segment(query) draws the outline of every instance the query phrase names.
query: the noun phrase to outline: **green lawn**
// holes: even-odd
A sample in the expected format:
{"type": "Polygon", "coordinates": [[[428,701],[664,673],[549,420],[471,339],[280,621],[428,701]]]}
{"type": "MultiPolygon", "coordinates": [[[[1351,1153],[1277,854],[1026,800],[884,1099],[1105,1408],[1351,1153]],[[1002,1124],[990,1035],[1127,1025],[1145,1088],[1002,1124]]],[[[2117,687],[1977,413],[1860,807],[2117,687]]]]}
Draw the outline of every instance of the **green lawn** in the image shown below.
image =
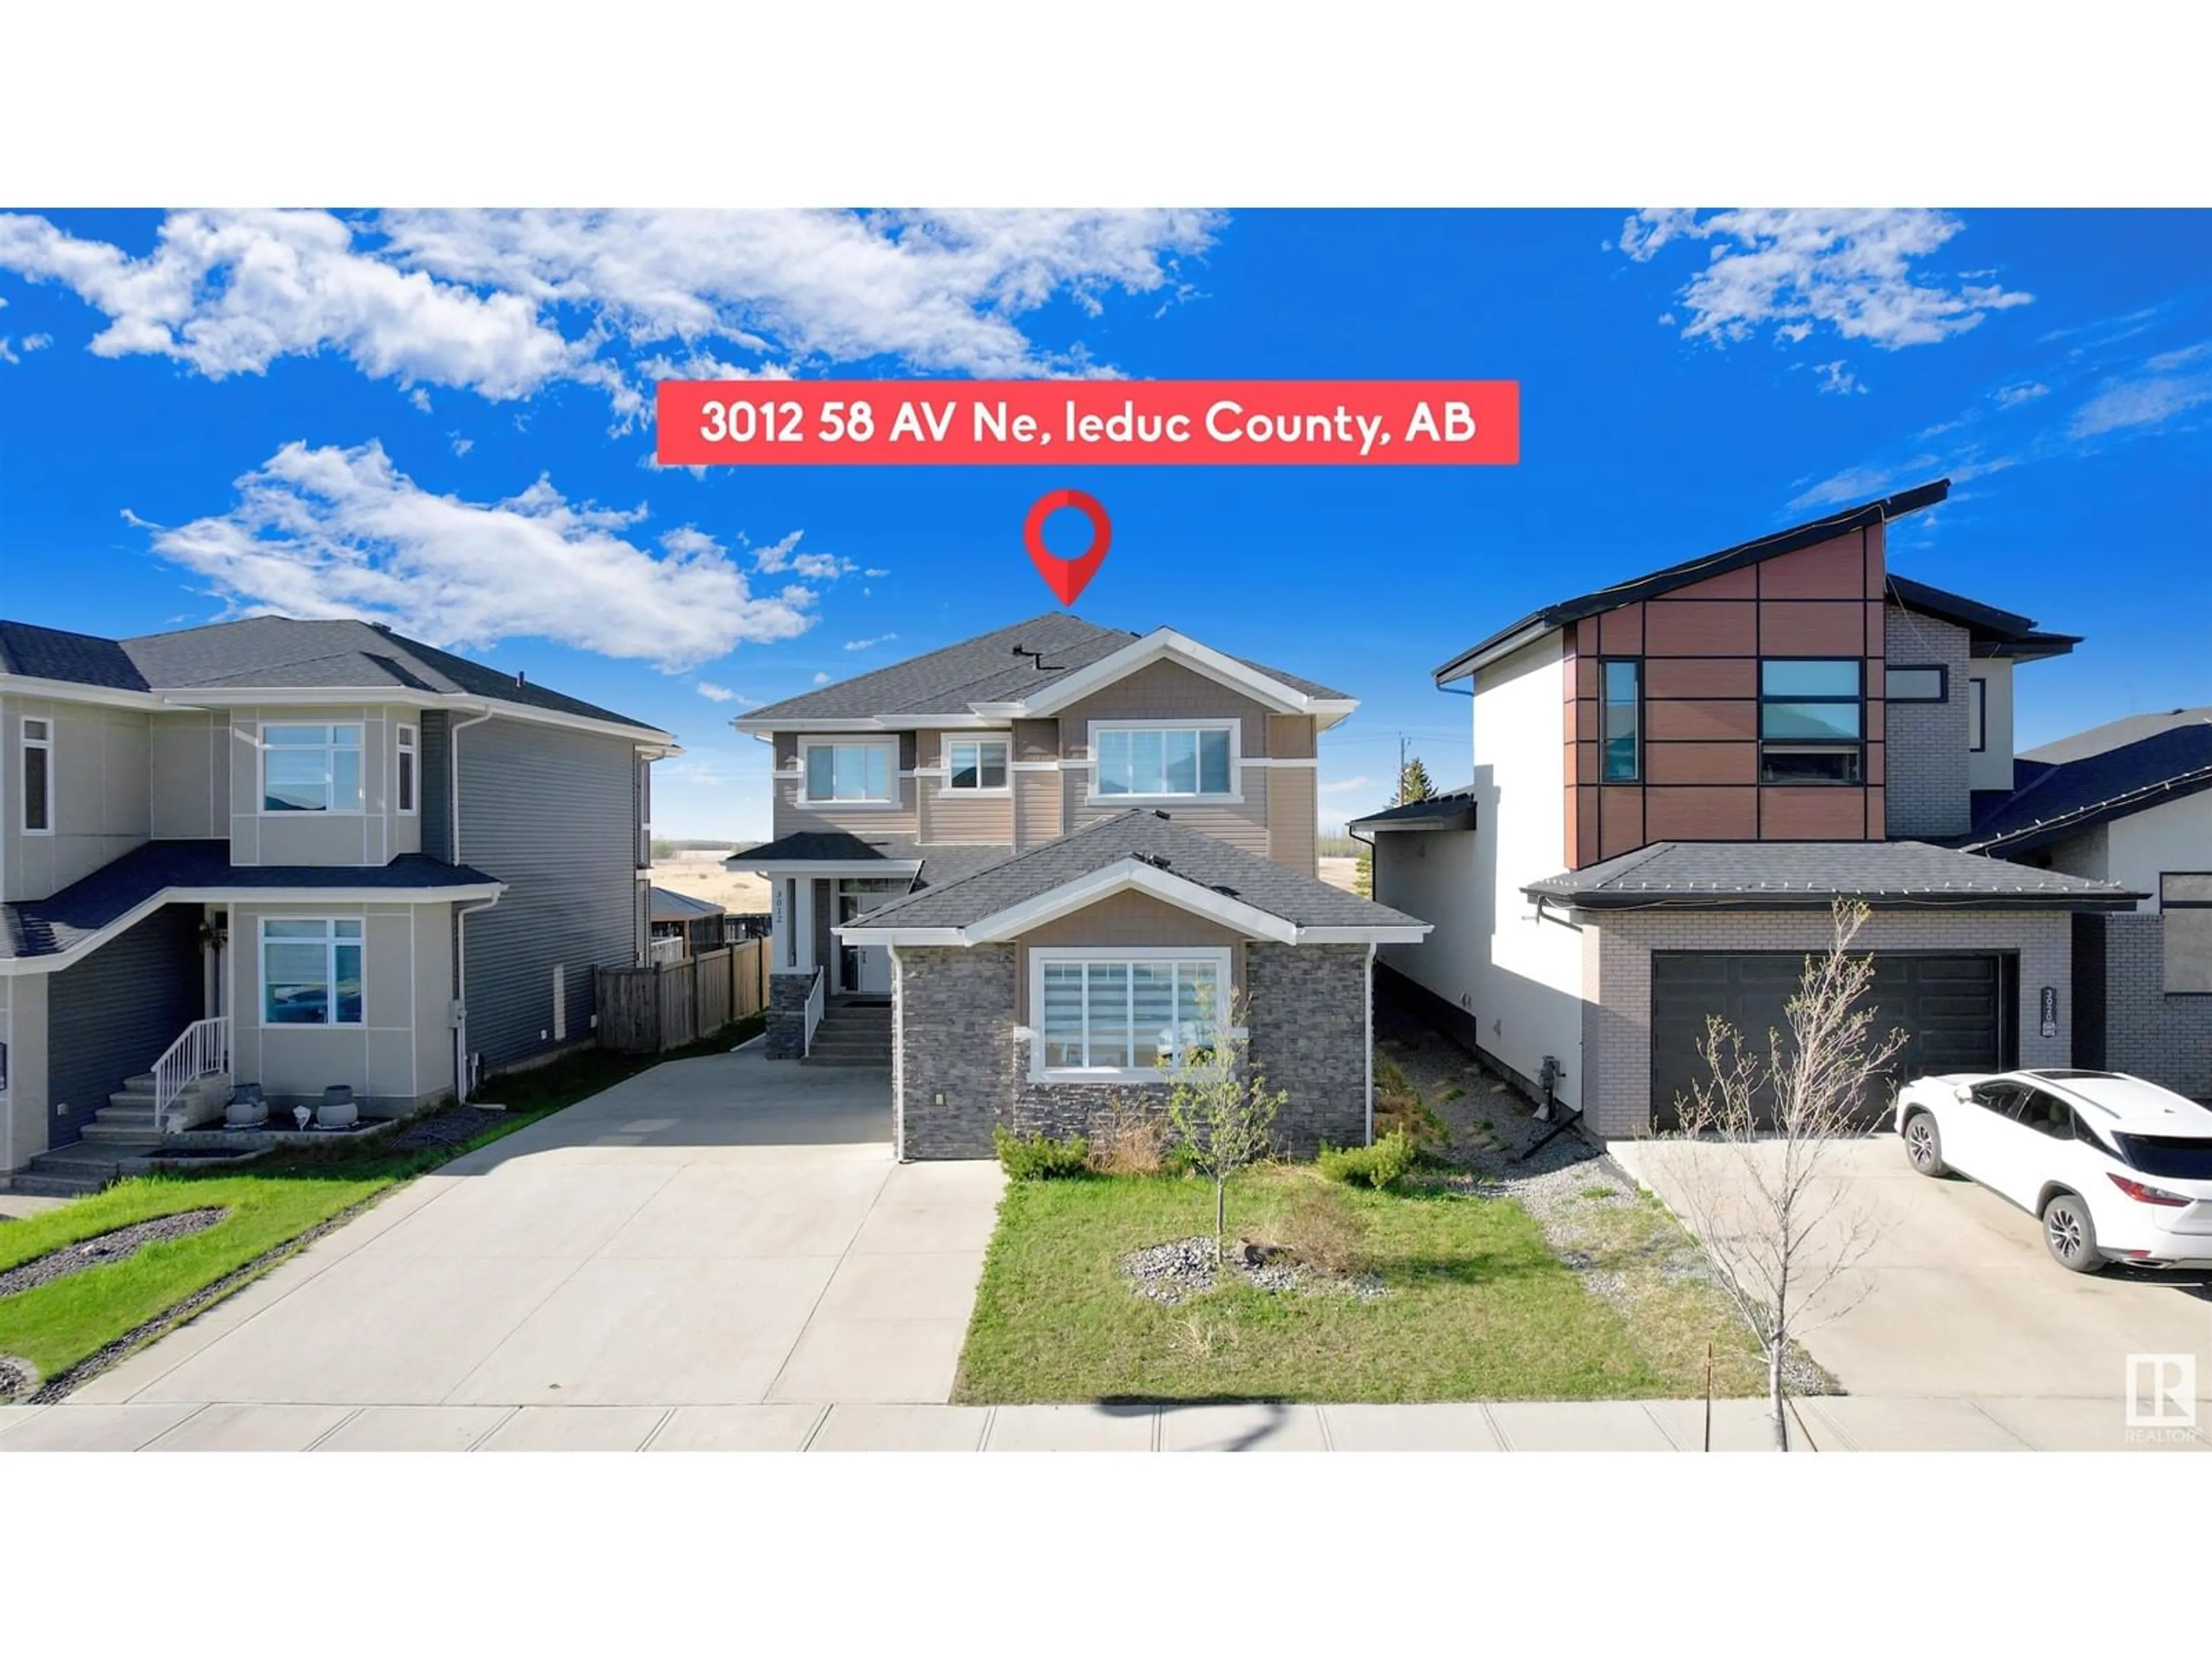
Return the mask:
{"type": "Polygon", "coordinates": [[[92,1236],[177,1212],[222,1205],[231,1212],[216,1226],[184,1238],[148,1246],[122,1261],[87,1270],[0,1299],[0,1353],[27,1360],[51,1381],[133,1332],[148,1342],[167,1329],[166,1316],[205,1289],[250,1266],[264,1272],[305,1232],[354,1206],[372,1200],[416,1176],[665,1060],[721,1053],[761,1028],[756,1016],[689,1048],[652,1058],[591,1051],[486,1085],[486,1096],[509,1109],[503,1119],[465,1146],[389,1152],[371,1143],[279,1151],[241,1168],[200,1175],[180,1172],[131,1179],[32,1218],[0,1224],[0,1272],[92,1236]]]}
{"type": "MultiPolygon", "coordinates": [[[[1200,1181],[1121,1177],[1011,1183],[1005,1196],[965,1346],[955,1399],[965,1402],[1244,1399],[1339,1401],[1690,1396],[1704,1391],[1704,1340],[1713,1340],[1723,1361],[1716,1387],[1727,1394],[1756,1393],[1759,1373],[1747,1361],[1748,1335],[1709,1303],[1694,1342],[1670,1319],[1658,1341],[1644,1340],[1613,1308],[1587,1291],[1547,1247],[1534,1221],[1510,1200],[1345,1189],[1368,1226],[1367,1255],[1389,1294],[1367,1304],[1340,1294],[1265,1293],[1239,1282],[1171,1308],[1134,1297],[1115,1264],[1129,1250],[1212,1231],[1212,1187],[1200,1181]]],[[[1310,1169],[1276,1167],[1251,1171],[1231,1189],[1231,1232],[1264,1239],[1298,1182],[1321,1179],[1310,1169]]]]}

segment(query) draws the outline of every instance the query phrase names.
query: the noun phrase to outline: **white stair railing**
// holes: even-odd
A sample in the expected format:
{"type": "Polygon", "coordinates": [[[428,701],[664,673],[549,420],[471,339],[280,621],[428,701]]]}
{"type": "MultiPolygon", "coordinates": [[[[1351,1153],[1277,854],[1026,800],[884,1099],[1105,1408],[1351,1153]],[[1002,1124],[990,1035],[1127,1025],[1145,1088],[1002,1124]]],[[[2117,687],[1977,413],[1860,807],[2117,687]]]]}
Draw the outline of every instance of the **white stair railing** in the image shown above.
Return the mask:
{"type": "Polygon", "coordinates": [[[811,986],[806,1006],[802,1051],[802,1056],[811,1052],[817,1029],[823,1019],[825,1010],[826,971],[817,965],[811,986]]]}
{"type": "Polygon", "coordinates": [[[156,1133],[160,1133],[170,1106],[186,1088],[203,1077],[227,1073],[229,1068],[229,1021],[227,1016],[194,1021],[171,1045],[154,1066],[154,1121],[156,1133]]]}

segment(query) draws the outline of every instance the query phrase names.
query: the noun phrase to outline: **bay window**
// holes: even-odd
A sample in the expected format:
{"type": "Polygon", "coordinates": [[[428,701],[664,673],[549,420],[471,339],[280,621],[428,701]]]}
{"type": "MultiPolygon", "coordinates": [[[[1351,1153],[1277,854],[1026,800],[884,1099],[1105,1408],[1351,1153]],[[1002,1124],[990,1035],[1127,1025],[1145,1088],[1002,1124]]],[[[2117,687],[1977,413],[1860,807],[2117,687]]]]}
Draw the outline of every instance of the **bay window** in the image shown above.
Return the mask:
{"type": "Polygon", "coordinates": [[[1096,765],[1094,793],[1097,796],[1168,797],[1230,796],[1235,793],[1233,780],[1235,744],[1232,722],[1200,726],[1157,725],[1104,726],[1093,727],[1093,751],[1096,765]]]}
{"type": "Polygon", "coordinates": [[[1810,783],[1858,784],[1862,780],[1863,706],[1863,660],[1854,659],[1765,659],[1760,662],[1760,782],[1770,784],[1810,783]]]}
{"type": "Polygon", "coordinates": [[[891,744],[879,742],[848,743],[813,742],[802,744],[805,800],[819,803],[889,805],[896,801],[892,762],[895,750],[891,744]]]}
{"type": "Polygon", "coordinates": [[[1032,1019],[1037,1036],[1033,1050],[1031,1077],[1042,1081],[1161,1081],[1165,1069],[1194,1062],[1212,1050],[1220,1012],[1227,1004],[1229,975],[1227,951],[1164,947],[1154,950],[1081,951],[1036,949],[1030,951],[1032,1019]]]}
{"type": "Polygon", "coordinates": [[[266,918],[259,925],[264,1024],[270,1025],[363,1025],[363,922],[360,920],[266,918]]]}
{"type": "Polygon", "coordinates": [[[358,724],[271,724],[262,728],[263,811],[269,813],[299,811],[357,812],[362,810],[362,726],[358,724]]]}
{"type": "Polygon", "coordinates": [[[957,793],[982,793],[1003,791],[1008,787],[1008,740],[989,738],[975,739],[947,739],[945,790],[957,793]]]}

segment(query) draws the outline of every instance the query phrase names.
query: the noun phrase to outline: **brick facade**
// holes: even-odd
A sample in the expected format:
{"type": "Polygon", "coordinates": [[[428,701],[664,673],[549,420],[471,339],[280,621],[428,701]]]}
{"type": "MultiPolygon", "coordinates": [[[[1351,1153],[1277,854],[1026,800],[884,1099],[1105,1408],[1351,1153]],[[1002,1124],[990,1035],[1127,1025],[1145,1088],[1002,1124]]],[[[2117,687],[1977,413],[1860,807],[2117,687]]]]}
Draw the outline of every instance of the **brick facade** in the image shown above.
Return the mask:
{"type": "MultiPolygon", "coordinates": [[[[901,1156],[909,1159],[989,1158],[994,1125],[1059,1137],[1096,1132],[1117,1100],[1157,1106],[1164,1097],[1156,1085],[1075,1085],[1030,1082],[1028,1045],[1015,1037],[1018,957],[1012,944],[968,948],[902,946],[896,953],[894,1098],[901,1156]]],[[[1364,945],[1290,945],[1254,942],[1244,951],[1246,984],[1251,1000],[1249,1054],[1273,1086],[1291,1096],[1275,1124],[1279,1148],[1291,1156],[1310,1156],[1323,1139],[1337,1145],[1362,1145],[1367,1131],[1368,947],[1364,945]]]]}
{"type": "MultiPolygon", "coordinates": [[[[1589,1126],[1601,1136],[1640,1135],[1650,1132],[1652,1060],[1650,1008],[1653,951],[1820,951],[1832,937],[1825,911],[1784,912],[1644,912],[1583,917],[1584,984],[1582,1103],[1589,1126]]],[[[1875,914],[1858,936],[1857,947],[1868,950],[2014,953],[2019,957],[2018,1060],[2022,1066],[2062,1066],[2072,1063],[2071,925],[2064,913],[1932,911],[1875,914]],[[2039,1026],[2039,994],[2047,985],[2058,994],[2057,1036],[2045,1039],[2039,1026]]]]}
{"type": "Polygon", "coordinates": [[[1887,666],[1942,666],[1946,672],[1947,699],[1941,702],[1892,702],[1886,705],[1887,762],[1887,823],[1891,838],[1916,839],[1963,836],[1970,827],[1968,672],[1970,635],[1961,627],[1893,605],[1886,611],[1887,666]]]}
{"type": "Polygon", "coordinates": [[[2193,1098],[2212,1097],[2212,996],[2164,993],[2163,917],[2154,912],[2084,915],[2076,921],[2077,998],[2083,1020],[2079,1064],[2130,1073],[2193,1098]]]}

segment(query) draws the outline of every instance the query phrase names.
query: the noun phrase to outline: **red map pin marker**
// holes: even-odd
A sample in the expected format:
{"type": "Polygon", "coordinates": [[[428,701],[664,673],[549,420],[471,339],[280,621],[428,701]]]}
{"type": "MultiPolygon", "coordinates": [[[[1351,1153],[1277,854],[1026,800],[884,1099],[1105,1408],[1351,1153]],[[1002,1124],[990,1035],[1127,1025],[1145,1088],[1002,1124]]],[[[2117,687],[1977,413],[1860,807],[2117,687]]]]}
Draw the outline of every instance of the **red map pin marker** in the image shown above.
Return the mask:
{"type": "Polygon", "coordinates": [[[1111,544],[1111,522],[1101,504],[1086,492],[1062,489],[1041,496],[1030,509],[1024,526],[1024,542],[1034,565],[1064,606],[1073,606],[1105,558],[1111,544]],[[1053,555],[1045,545],[1042,533],[1045,522],[1054,511],[1069,507],[1085,514],[1092,527],[1092,541],[1087,550],[1077,559],[1064,559],[1053,555]]]}

